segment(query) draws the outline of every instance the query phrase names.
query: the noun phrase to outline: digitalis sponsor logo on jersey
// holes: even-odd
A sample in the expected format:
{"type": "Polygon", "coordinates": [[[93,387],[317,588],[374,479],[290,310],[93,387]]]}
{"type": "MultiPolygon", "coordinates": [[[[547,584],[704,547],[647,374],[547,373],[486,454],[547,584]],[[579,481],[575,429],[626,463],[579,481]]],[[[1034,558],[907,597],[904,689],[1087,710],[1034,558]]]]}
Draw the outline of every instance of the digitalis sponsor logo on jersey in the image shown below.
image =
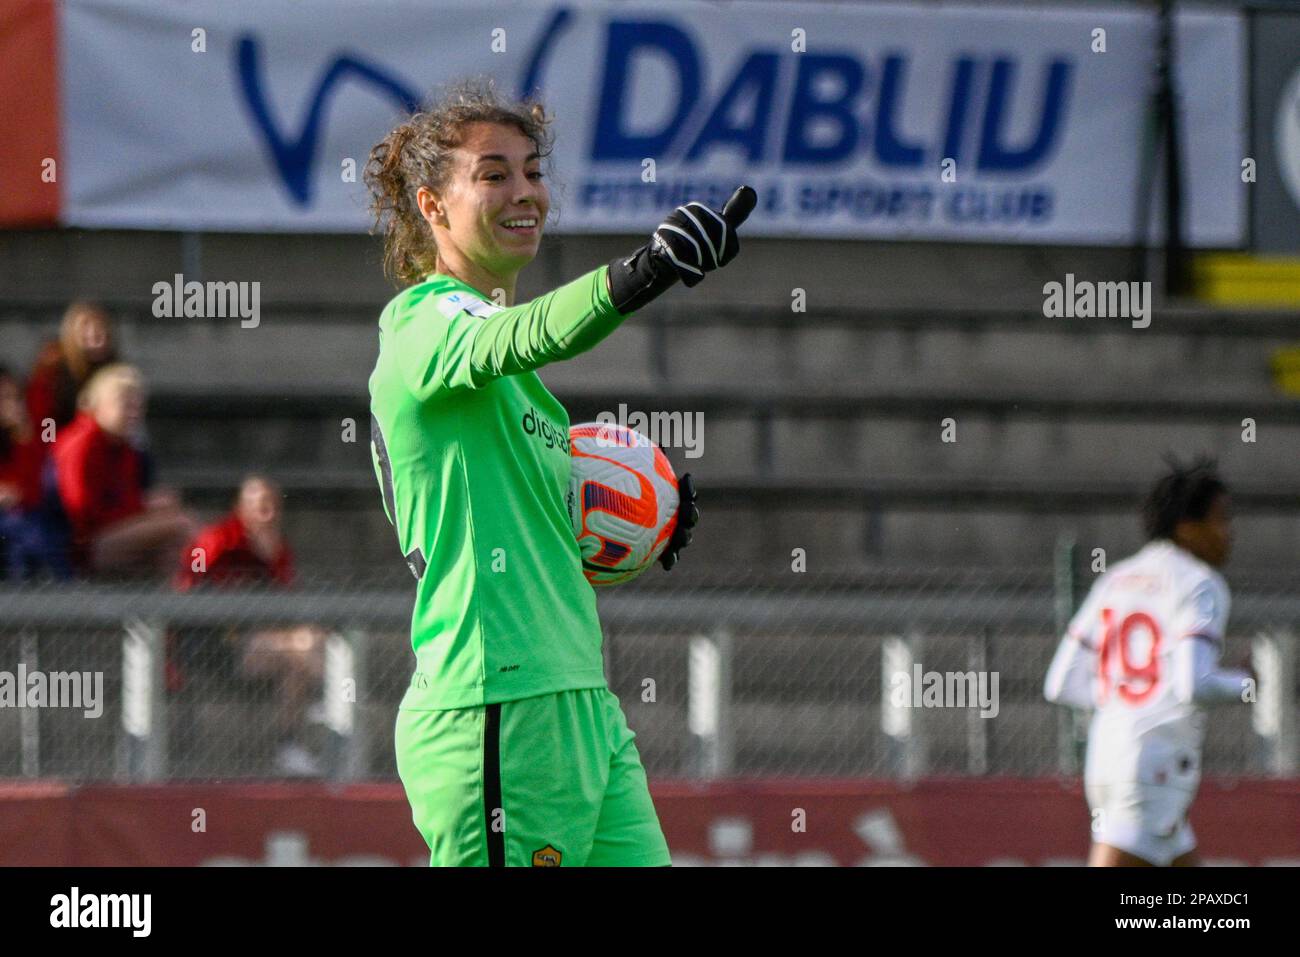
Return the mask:
{"type": "Polygon", "coordinates": [[[1043,315],[1048,318],[1129,318],[1133,328],[1147,328],[1151,323],[1152,282],[1096,282],[1085,280],[1076,281],[1073,273],[1067,273],[1063,284],[1055,281],[1043,284],[1043,315]]]}
{"type": "Polygon", "coordinates": [[[19,663],[15,672],[0,671],[0,708],[61,708],[82,709],[85,718],[99,718],[103,712],[103,672],[45,672],[37,670],[29,671],[23,663],[19,663]]]}
{"type": "Polygon", "coordinates": [[[914,663],[910,670],[898,670],[890,673],[889,682],[890,686],[889,705],[895,709],[918,708],[980,708],[980,718],[995,718],[999,712],[999,673],[986,671],[948,672],[925,671],[920,663],[914,663]]]}
{"type": "Polygon", "coordinates": [[[128,928],[134,937],[149,937],[151,930],[151,894],[83,894],[77,886],[73,886],[68,894],[56,894],[51,899],[50,926],[54,928],[128,928]]]}
{"type": "MultiPolygon", "coordinates": [[[[596,416],[596,421],[603,425],[617,425],[641,433],[661,448],[682,448],[686,458],[699,458],[703,453],[703,412],[690,413],[659,411],[649,413],[628,409],[627,403],[620,403],[617,413],[603,411],[596,416]]],[[[597,446],[606,447],[618,444],[616,432],[598,434],[595,439],[597,446]]]]}
{"type": "Polygon", "coordinates": [[[558,448],[568,454],[570,450],[570,442],[567,429],[560,428],[536,413],[535,409],[530,406],[529,410],[522,416],[522,425],[526,433],[531,436],[537,436],[543,441],[548,449],[558,448]]]}
{"type": "Polygon", "coordinates": [[[260,282],[210,281],[205,283],[194,280],[186,282],[182,273],[174,274],[173,282],[159,281],[152,286],[155,297],[152,307],[153,316],[160,318],[216,318],[239,317],[241,328],[256,328],[260,323],[260,282]]]}

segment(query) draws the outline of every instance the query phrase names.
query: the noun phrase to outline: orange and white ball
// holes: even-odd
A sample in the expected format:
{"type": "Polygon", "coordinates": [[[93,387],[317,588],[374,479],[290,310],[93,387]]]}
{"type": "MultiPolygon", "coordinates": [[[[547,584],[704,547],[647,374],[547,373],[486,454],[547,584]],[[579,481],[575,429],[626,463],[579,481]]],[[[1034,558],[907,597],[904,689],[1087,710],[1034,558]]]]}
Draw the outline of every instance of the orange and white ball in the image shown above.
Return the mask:
{"type": "Polygon", "coordinates": [[[679,500],[677,478],[666,456],[647,436],[617,424],[592,423],[573,426],[570,430],[572,468],[568,496],[569,516],[581,550],[584,573],[591,585],[600,586],[629,582],[660,557],[674,531],[679,500]]]}

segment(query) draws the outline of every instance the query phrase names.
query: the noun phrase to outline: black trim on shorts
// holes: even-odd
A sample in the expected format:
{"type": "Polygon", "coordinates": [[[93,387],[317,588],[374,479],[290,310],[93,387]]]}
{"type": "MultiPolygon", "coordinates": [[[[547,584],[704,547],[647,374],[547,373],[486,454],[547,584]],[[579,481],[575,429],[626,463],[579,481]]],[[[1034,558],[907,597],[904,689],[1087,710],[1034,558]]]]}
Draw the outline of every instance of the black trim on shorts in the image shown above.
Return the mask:
{"type": "MultiPolygon", "coordinates": [[[[501,703],[487,705],[484,738],[484,759],[483,763],[485,826],[489,867],[505,867],[505,840],[504,829],[495,831],[496,810],[502,808],[502,793],[500,771],[500,723],[501,703]]],[[[508,821],[502,824],[508,826],[508,821]]]]}

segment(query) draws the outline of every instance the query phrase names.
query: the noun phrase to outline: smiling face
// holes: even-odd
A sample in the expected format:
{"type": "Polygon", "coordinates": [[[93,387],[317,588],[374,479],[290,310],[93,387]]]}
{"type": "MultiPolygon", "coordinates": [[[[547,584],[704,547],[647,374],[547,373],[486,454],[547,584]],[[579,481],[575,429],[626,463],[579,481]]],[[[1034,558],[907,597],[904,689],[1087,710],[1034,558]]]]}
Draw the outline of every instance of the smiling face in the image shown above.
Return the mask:
{"type": "Polygon", "coordinates": [[[536,256],[549,206],[549,193],[543,181],[540,158],[533,142],[513,126],[476,122],[467,128],[464,140],[455,152],[455,168],[447,188],[440,195],[422,186],[417,192],[417,203],[434,233],[438,248],[439,269],[461,277],[489,295],[493,290],[482,288],[481,282],[500,282],[512,295],[515,275],[536,256]]]}

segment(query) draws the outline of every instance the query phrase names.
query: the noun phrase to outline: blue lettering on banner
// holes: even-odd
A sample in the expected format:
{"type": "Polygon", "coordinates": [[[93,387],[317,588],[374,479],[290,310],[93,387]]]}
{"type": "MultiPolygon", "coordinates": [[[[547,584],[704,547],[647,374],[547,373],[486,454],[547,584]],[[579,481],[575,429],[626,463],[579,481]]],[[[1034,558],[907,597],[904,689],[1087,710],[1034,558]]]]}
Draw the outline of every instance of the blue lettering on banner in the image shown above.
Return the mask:
{"type": "Polygon", "coordinates": [[[712,150],[732,147],[748,163],[766,162],[773,131],[782,135],[780,158],[786,164],[833,166],[850,163],[858,152],[869,151],[881,167],[912,170],[930,167],[949,157],[963,164],[968,130],[974,128],[979,136],[971,166],[975,172],[1011,173],[1029,171],[1048,160],[1064,127],[1074,66],[1060,55],[1034,66],[1031,78],[1016,83],[1024,64],[1005,55],[983,58],[968,54],[955,58],[949,74],[947,108],[929,137],[904,136],[902,119],[911,57],[905,52],[890,52],[881,59],[877,78],[869,64],[852,53],[807,53],[784,58],[794,62],[785,116],[775,115],[782,59],[775,50],[756,50],[741,59],[714,102],[703,87],[700,53],[688,32],[667,21],[610,21],[589,158],[596,162],[627,162],[653,156],[662,162],[678,158],[695,163],[712,150]],[[667,64],[676,76],[667,116],[654,130],[631,132],[631,76],[641,60],[667,64]],[[1038,112],[1030,136],[1020,144],[1006,142],[1015,103],[1038,112]],[[874,95],[874,122],[859,121],[863,97],[874,95]],[[982,115],[974,116],[977,82],[984,79],[982,115]],[[744,121],[733,117],[742,102],[750,105],[744,121]],[[1034,97],[1037,76],[1042,76],[1041,95],[1034,97]]]}
{"type": "Polygon", "coordinates": [[[321,132],[325,107],[337,84],[351,78],[370,84],[389,95],[410,113],[418,107],[418,96],[409,88],[386,72],[358,57],[342,56],[335,59],[317,84],[299,135],[295,138],[280,133],[266,103],[259,64],[259,43],[247,34],[236,43],[237,71],[240,87],[257,129],[263,137],[275,168],[293,201],[300,206],[309,205],[311,198],[311,171],[321,132]]]}
{"type": "MultiPolygon", "coordinates": [[[[945,84],[936,101],[943,105],[927,130],[907,108],[908,88],[922,83],[908,50],[887,50],[874,61],[850,49],[791,55],[778,46],[750,49],[718,83],[706,85],[702,39],[671,20],[614,18],[606,26],[588,159],[622,166],[620,175],[591,175],[576,185],[582,208],[620,214],[666,210],[694,198],[721,207],[735,185],[677,173],[669,164],[699,164],[715,153],[728,152],[754,169],[756,182],[766,170],[774,180],[762,197],[763,211],[774,216],[797,210],[800,216],[858,222],[891,222],[907,227],[935,224],[1043,224],[1052,218],[1056,197],[1050,186],[1021,182],[973,183],[968,174],[1029,174],[1050,159],[1065,130],[1075,65],[1061,53],[1029,61],[1007,54],[956,54],[946,70],[932,71],[945,84]],[[665,85],[666,115],[650,129],[633,128],[633,79],[639,66],[651,61],[669,67],[676,81],[665,85]],[[654,156],[660,165],[660,183],[642,183],[626,166],[654,156]],[[957,183],[938,183],[939,163],[954,158],[962,174],[957,183]],[[788,177],[787,173],[835,172],[835,180],[788,177]],[[863,156],[870,158],[875,177],[864,175],[863,156]]],[[[331,98],[346,80],[364,84],[410,112],[420,102],[415,87],[363,57],[343,54],[327,64],[295,134],[291,122],[277,123],[268,105],[260,42],[246,34],[235,44],[239,89],[277,175],[295,206],[312,203],[312,175],[331,98]]],[[[546,59],[575,14],[561,7],[542,29],[521,70],[520,94],[540,89],[546,59]]]]}
{"type": "MultiPolygon", "coordinates": [[[[850,179],[754,180],[762,206],[769,215],[780,216],[792,205],[801,222],[844,221],[855,223],[891,223],[906,229],[939,225],[987,225],[1039,227],[1051,222],[1055,209],[1055,191],[1047,185],[1035,184],[1007,186],[977,185],[938,185],[926,182],[878,181],[866,177],[850,179]],[[787,198],[786,187],[792,187],[792,196],[787,198]]],[[[622,176],[589,177],[580,182],[577,193],[579,205],[585,211],[598,211],[606,215],[658,215],[692,199],[720,207],[735,188],[731,179],[661,177],[657,183],[642,183],[638,177],[622,176]]]]}

